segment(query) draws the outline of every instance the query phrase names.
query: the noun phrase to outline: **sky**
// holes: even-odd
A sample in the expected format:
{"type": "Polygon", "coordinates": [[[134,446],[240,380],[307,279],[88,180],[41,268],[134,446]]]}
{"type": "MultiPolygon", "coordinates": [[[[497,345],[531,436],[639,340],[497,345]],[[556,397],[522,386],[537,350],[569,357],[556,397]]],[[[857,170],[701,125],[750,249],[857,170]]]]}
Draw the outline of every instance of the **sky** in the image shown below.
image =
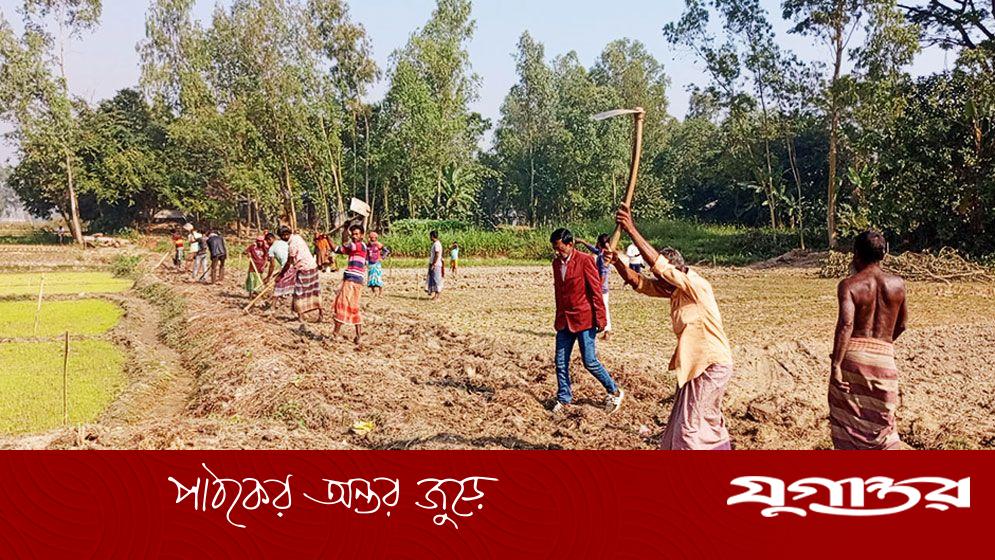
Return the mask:
{"type": "MultiPolygon", "coordinates": [[[[476,32],[469,48],[473,69],[481,78],[479,97],[470,107],[494,122],[498,120],[500,106],[508,90],[517,80],[512,56],[521,33],[526,30],[545,45],[548,58],[574,50],[585,65],[591,66],[608,42],[625,37],[641,41],[663,65],[671,80],[669,95],[671,114],[683,118],[688,108],[688,85],[705,81],[700,69],[685,51],[670,49],[660,31],[665,24],[678,18],[684,5],[683,0],[473,0],[473,16],[476,21],[476,32]]],[[[104,0],[100,28],[70,46],[67,63],[70,88],[73,94],[93,103],[112,96],[120,89],[137,85],[140,71],[136,44],[144,38],[145,0],[104,0]]],[[[405,44],[411,33],[428,21],[435,4],[434,0],[349,0],[351,17],[364,25],[371,39],[375,58],[382,70],[388,68],[390,54],[405,44]]],[[[829,53],[826,47],[808,38],[787,34],[787,24],[780,19],[779,0],[761,0],[777,30],[780,43],[807,60],[826,59],[829,53]]],[[[925,75],[953,63],[953,56],[936,49],[922,53],[911,72],[925,75]]],[[[19,29],[19,15],[15,12],[22,0],[0,0],[0,12],[19,29]]],[[[197,0],[194,17],[208,25],[216,0],[197,0]]],[[[369,102],[382,98],[387,86],[385,78],[371,90],[369,102]]],[[[9,161],[14,153],[13,146],[0,143],[0,162],[9,161]]]]}

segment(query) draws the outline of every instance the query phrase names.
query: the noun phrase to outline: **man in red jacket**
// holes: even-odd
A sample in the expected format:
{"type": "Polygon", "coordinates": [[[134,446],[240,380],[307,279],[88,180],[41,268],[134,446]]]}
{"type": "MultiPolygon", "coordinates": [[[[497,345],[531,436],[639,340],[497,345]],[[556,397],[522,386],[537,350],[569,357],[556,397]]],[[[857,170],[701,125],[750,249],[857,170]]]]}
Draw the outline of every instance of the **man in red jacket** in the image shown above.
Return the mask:
{"type": "Polygon", "coordinates": [[[606,311],[601,292],[601,279],[594,257],[575,250],[573,237],[570,231],[560,227],[552,233],[550,240],[556,255],[552,263],[556,309],[554,328],[557,332],[555,358],[558,390],[553,412],[560,413],[572,400],[569,372],[569,363],[574,344],[579,343],[584,366],[606,388],[605,407],[609,414],[618,410],[624,397],[624,391],[617,387],[609,373],[597,358],[595,342],[598,332],[604,329],[606,322],[606,311]]]}

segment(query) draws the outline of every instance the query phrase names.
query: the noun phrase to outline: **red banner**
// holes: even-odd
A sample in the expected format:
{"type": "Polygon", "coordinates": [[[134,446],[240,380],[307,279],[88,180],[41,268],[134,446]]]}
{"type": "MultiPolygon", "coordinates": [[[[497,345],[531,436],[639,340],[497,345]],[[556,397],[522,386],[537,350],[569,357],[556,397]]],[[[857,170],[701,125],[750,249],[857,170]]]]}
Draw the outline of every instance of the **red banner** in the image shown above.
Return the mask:
{"type": "Polygon", "coordinates": [[[995,454],[982,452],[841,453],[823,452],[734,452],[728,453],[489,451],[415,452],[220,451],[216,452],[11,452],[0,453],[0,557],[298,557],[523,557],[772,557],[822,555],[866,556],[873,551],[922,556],[972,551],[987,538],[995,497],[989,478],[995,469],[995,454]]]}

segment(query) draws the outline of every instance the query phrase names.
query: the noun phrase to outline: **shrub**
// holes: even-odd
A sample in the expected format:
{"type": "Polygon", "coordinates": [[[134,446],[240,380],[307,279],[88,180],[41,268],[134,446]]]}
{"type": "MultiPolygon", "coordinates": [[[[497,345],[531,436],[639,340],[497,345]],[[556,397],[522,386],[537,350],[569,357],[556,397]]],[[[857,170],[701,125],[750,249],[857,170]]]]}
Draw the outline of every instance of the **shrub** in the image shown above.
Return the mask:
{"type": "Polygon", "coordinates": [[[117,277],[130,277],[134,276],[142,259],[142,255],[119,255],[113,259],[111,265],[113,274],[117,277]]]}

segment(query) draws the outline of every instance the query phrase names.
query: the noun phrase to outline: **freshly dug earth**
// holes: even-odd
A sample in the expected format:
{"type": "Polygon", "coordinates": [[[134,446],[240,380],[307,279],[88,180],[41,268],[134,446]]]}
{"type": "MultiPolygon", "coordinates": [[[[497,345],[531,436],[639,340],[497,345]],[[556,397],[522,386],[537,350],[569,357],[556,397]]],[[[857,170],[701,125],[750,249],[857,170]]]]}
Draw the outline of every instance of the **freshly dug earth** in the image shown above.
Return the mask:
{"type": "MultiPolygon", "coordinates": [[[[225,284],[214,286],[189,284],[183,276],[162,270],[151,281],[165,294],[182,302],[182,313],[170,320],[159,319],[157,334],[176,348],[176,373],[154,392],[158,406],[147,406],[150,397],[133,399],[126,394],[113,417],[52,439],[52,447],[143,448],[478,448],[544,449],[555,448],[654,449],[664,428],[675,391],[675,378],[665,370],[675,343],[669,322],[669,302],[636,295],[612,279],[613,340],[599,343],[600,356],[628,394],[621,411],[609,416],[600,407],[602,389],[581,366],[577,352],[572,367],[576,401],[567,414],[556,418],[547,410],[554,391],[551,270],[547,267],[465,268],[458,278],[446,277],[447,288],[439,302],[424,300],[423,271],[395,269],[387,275],[385,296],[375,299],[364,293],[365,337],[360,349],[344,337],[333,338],[330,310],[324,323],[299,327],[285,304],[272,318],[259,311],[244,315],[243,272],[232,270],[225,284]],[[350,429],[358,421],[373,422],[373,430],[361,436],[350,429]]],[[[825,390],[835,317],[835,281],[818,278],[818,269],[780,267],[763,269],[701,269],[713,283],[735,351],[736,373],[723,403],[736,448],[807,449],[830,447],[825,390]]],[[[897,342],[903,389],[898,426],[905,441],[917,448],[995,448],[995,290],[991,285],[910,283],[910,330],[897,342]]],[[[326,309],[330,309],[339,274],[322,275],[326,309]]]]}
{"type": "MultiPolygon", "coordinates": [[[[780,268],[762,270],[701,268],[701,272],[712,281],[734,350],[736,372],[723,405],[736,448],[830,449],[826,394],[836,310],[835,281],[818,278],[818,268],[780,268]]],[[[995,290],[990,284],[909,283],[910,329],[897,342],[898,364],[902,374],[899,426],[904,441],[918,448],[995,448],[995,290]]],[[[535,444],[591,448],[654,447],[668,416],[677,381],[665,371],[676,341],[669,323],[669,302],[637,295],[612,277],[611,308],[615,335],[607,344],[598,340],[601,358],[627,391],[629,397],[620,412],[608,417],[594,406],[602,390],[575,358],[571,373],[578,388],[574,393],[591,404],[577,407],[572,417],[560,422],[530,404],[520,418],[529,431],[520,438],[535,444]],[[645,425],[651,430],[648,438],[639,437],[639,428],[645,425]]],[[[400,274],[385,299],[375,304],[410,309],[430,325],[443,325],[474,340],[490,340],[518,356],[531,356],[530,368],[492,363],[486,385],[493,386],[492,375],[527,381],[531,395],[546,400],[554,393],[552,316],[554,308],[549,268],[467,270],[457,281],[447,278],[450,288],[440,302],[419,301],[421,276],[400,274]]],[[[444,355],[459,354],[458,348],[446,346],[444,355]]]]}

